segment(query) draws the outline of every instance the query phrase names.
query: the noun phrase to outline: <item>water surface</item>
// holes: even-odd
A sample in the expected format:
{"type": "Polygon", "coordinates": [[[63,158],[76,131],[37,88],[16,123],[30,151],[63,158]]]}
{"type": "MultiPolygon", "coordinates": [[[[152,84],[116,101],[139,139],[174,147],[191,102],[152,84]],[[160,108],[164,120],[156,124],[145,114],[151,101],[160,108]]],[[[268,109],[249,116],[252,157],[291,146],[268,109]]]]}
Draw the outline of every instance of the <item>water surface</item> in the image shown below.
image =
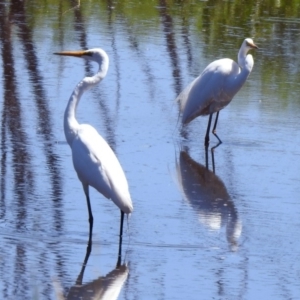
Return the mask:
{"type": "MultiPolygon", "coordinates": [[[[120,299],[299,299],[300,250],[299,233],[300,198],[299,159],[300,132],[299,128],[300,94],[298,52],[300,41],[299,3],[289,1],[257,3],[253,1],[241,4],[237,1],[178,2],[154,1],[141,2],[135,1],[81,1],[80,8],[72,9],[78,2],[4,1],[0,6],[1,83],[0,88],[1,156],[0,255],[0,296],[4,299],[75,299],[72,292],[113,290],[120,299]],[[94,216],[93,248],[83,273],[88,237],[88,215],[83,190],[73,168],[70,149],[65,141],[62,122],[65,106],[74,87],[83,76],[97,71],[95,65],[73,58],[56,57],[51,53],[63,50],[87,49],[101,46],[110,56],[109,72],[101,84],[84,95],[78,109],[78,121],[93,125],[109,143],[116,153],[126,173],[134,205],[134,212],[125,224],[122,266],[117,268],[119,212],[113,204],[91,189],[91,197],[94,216]],[[244,37],[252,37],[260,48],[253,53],[255,66],[245,85],[228,107],[221,111],[217,132],[223,143],[214,150],[214,169],[211,150],[206,153],[203,145],[207,118],[198,118],[188,126],[184,138],[180,133],[176,96],[211,61],[224,57],[235,58],[244,37]]],[[[212,135],[210,148],[218,143],[212,135]]]]}

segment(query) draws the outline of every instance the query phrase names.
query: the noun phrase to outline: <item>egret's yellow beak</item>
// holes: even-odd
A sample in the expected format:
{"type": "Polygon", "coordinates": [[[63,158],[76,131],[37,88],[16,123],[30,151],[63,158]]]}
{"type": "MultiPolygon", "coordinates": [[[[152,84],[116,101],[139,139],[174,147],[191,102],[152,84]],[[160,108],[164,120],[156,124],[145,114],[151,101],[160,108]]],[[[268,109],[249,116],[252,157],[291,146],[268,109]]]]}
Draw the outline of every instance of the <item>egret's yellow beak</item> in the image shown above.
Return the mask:
{"type": "Polygon", "coordinates": [[[255,44],[253,42],[252,48],[257,49],[259,49],[259,47],[255,44]]]}
{"type": "Polygon", "coordinates": [[[249,43],[251,42],[247,42],[247,45],[254,49],[259,49],[257,45],[253,42],[249,43]]]}
{"type": "Polygon", "coordinates": [[[87,54],[86,51],[81,50],[79,51],[68,51],[56,52],[52,54],[66,56],[81,57],[86,54],[87,54]]]}

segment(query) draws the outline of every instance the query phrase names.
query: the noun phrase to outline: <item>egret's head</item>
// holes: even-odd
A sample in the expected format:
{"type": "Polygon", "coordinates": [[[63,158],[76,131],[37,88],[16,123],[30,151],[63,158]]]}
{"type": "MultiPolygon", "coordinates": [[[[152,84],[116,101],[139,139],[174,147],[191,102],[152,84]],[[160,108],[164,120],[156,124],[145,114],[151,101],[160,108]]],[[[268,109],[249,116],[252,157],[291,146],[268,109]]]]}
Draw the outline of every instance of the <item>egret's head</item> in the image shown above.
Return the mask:
{"type": "Polygon", "coordinates": [[[243,43],[242,47],[244,47],[246,51],[248,51],[252,49],[258,49],[258,48],[255,44],[251,38],[246,38],[243,43]]]}
{"type": "Polygon", "coordinates": [[[91,60],[100,63],[101,62],[107,61],[107,63],[109,59],[108,56],[104,50],[100,48],[93,48],[95,49],[90,49],[83,51],[83,55],[82,57],[88,60],[91,60]]]}
{"type": "Polygon", "coordinates": [[[108,68],[109,60],[108,56],[104,50],[100,48],[95,48],[93,49],[84,50],[74,51],[65,51],[53,53],[56,55],[66,56],[79,57],[88,60],[93,61],[98,63],[100,67],[106,66],[104,67],[108,68]]]}

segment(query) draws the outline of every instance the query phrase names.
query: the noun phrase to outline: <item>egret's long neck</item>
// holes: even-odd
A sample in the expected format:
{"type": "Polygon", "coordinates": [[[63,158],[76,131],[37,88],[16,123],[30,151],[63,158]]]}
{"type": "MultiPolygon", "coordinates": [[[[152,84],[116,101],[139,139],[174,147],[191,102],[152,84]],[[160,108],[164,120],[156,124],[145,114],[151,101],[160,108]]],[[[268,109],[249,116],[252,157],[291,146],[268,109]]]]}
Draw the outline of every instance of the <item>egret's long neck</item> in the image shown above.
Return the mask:
{"type": "Polygon", "coordinates": [[[251,71],[253,67],[254,63],[252,55],[250,54],[247,55],[247,50],[243,48],[241,48],[238,54],[238,63],[241,69],[241,72],[243,76],[247,76],[245,77],[247,78],[251,71]]]}
{"type": "Polygon", "coordinates": [[[79,124],[76,118],[76,110],[81,97],[85,91],[92,87],[101,81],[106,75],[108,67],[108,61],[107,64],[102,63],[98,71],[94,76],[90,77],[85,77],[82,81],[78,83],[73,92],[70,98],[64,114],[64,130],[66,139],[70,147],[77,133],[79,128],[79,124]]]}
{"type": "Polygon", "coordinates": [[[240,71],[233,81],[233,87],[232,85],[233,92],[237,92],[242,86],[245,82],[249,75],[253,67],[254,63],[252,55],[250,54],[247,55],[247,53],[244,49],[240,49],[239,53],[238,54],[238,64],[240,68],[240,71]]]}

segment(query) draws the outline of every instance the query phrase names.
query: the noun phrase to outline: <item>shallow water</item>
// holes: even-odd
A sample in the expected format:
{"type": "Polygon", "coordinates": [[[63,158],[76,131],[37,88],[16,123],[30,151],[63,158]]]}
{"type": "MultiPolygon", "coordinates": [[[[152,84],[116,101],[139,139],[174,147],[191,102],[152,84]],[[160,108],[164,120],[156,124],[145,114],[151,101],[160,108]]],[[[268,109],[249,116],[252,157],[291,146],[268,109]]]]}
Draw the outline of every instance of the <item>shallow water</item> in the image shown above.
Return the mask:
{"type": "MultiPolygon", "coordinates": [[[[71,292],[99,292],[103,299],[115,299],[111,294],[105,298],[102,293],[112,287],[118,299],[299,299],[300,291],[299,234],[300,194],[299,65],[297,58],[300,40],[299,8],[296,3],[258,4],[250,1],[241,8],[239,1],[221,2],[137,2],[81,2],[80,9],[71,9],[76,3],[6,1],[0,5],[1,80],[0,89],[1,140],[0,271],[0,299],[76,299],[71,292]],[[77,117],[80,122],[92,124],[113,147],[126,173],[134,205],[134,212],[125,223],[122,263],[127,265],[117,269],[119,213],[115,206],[92,189],[91,196],[94,217],[93,246],[80,286],[78,279],[85,257],[88,238],[88,215],[83,190],[73,168],[70,150],[64,138],[62,119],[67,101],[77,82],[85,75],[95,72],[96,66],[77,59],[53,56],[54,51],[100,47],[110,56],[110,68],[104,82],[84,95],[78,109],[77,117]],[[189,125],[184,136],[180,134],[176,96],[211,61],[223,57],[235,59],[243,38],[252,36],[260,50],[253,52],[255,64],[249,79],[231,103],[219,115],[218,134],[224,143],[206,153],[203,145],[207,118],[198,118],[189,125]]],[[[216,138],[211,136],[211,147],[217,144],[216,138]]]]}

